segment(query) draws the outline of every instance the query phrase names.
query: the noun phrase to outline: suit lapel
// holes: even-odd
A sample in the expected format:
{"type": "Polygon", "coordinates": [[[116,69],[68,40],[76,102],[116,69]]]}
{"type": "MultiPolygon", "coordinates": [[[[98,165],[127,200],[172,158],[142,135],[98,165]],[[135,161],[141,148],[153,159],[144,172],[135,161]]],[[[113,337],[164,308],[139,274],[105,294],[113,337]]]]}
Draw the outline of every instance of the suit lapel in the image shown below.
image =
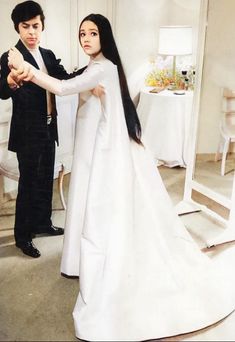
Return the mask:
{"type": "Polygon", "coordinates": [[[39,67],[33,56],[28,50],[22,42],[20,39],[16,45],[16,48],[21,52],[24,58],[24,60],[28,62],[38,69],[39,69],[39,67]]]}
{"type": "Polygon", "coordinates": [[[51,66],[50,60],[48,52],[49,51],[43,48],[39,47],[40,52],[42,56],[44,63],[48,72],[48,74],[50,74],[50,70],[51,66]]]}

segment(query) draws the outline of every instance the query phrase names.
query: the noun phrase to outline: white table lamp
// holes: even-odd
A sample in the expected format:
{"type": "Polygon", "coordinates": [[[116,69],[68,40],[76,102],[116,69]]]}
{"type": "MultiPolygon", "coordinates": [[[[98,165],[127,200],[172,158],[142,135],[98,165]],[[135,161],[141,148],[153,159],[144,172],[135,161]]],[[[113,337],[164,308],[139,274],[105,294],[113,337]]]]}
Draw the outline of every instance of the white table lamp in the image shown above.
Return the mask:
{"type": "Polygon", "coordinates": [[[173,67],[172,72],[173,78],[175,78],[176,68],[176,56],[183,55],[188,55],[192,54],[192,27],[188,26],[161,26],[159,30],[158,52],[160,55],[164,55],[173,56],[173,67]]]}

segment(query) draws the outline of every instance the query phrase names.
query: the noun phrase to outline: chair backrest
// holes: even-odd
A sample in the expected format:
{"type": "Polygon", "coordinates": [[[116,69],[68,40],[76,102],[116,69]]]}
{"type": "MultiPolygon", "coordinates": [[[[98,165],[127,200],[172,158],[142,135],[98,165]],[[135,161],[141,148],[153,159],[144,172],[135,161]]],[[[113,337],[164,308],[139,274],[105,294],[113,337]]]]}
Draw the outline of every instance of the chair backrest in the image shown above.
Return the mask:
{"type": "Polygon", "coordinates": [[[0,115],[0,161],[7,158],[7,152],[8,134],[8,130],[9,120],[7,116],[8,115],[0,115]]]}
{"type": "MultiPolygon", "coordinates": [[[[73,155],[76,116],[78,101],[77,95],[72,96],[68,96],[64,98],[57,98],[58,102],[58,118],[59,138],[60,144],[56,151],[54,174],[54,179],[58,178],[61,179],[61,173],[64,174],[71,172],[73,155]]],[[[11,100],[0,100],[0,203],[1,201],[1,192],[5,192],[6,185],[12,190],[13,185],[11,181],[2,178],[5,177],[15,181],[19,180],[19,174],[17,158],[15,153],[8,151],[8,142],[11,113],[11,100]]],[[[65,209],[65,203],[63,199],[63,190],[60,182],[60,195],[62,199],[63,206],[65,209]]]]}
{"type": "Polygon", "coordinates": [[[235,89],[226,88],[226,87],[222,89],[222,114],[223,112],[222,124],[228,126],[235,125],[235,89]]]}
{"type": "Polygon", "coordinates": [[[9,127],[11,116],[11,103],[7,101],[0,101],[0,156],[0,174],[6,177],[14,180],[18,180],[19,176],[18,165],[15,153],[8,151],[8,145],[9,127]]]}
{"type": "Polygon", "coordinates": [[[56,161],[59,161],[63,163],[65,172],[66,174],[71,172],[73,155],[75,135],[75,131],[76,119],[78,103],[78,95],[70,95],[65,97],[56,97],[58,115],[57,117],[58,125],[59,141],[59,145],[56,150],[56,161]]]}

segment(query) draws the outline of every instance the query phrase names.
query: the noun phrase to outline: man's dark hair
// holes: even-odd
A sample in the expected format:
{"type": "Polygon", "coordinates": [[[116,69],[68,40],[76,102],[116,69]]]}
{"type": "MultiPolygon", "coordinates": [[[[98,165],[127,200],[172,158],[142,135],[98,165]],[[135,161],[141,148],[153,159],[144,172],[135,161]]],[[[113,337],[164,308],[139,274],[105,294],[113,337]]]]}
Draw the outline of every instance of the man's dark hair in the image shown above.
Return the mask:
{"type": "Polygon", "coordinates": [[[16,5],[12,12],[11,17],[12,20],[14,24],[15,29],[19,34],[19,23],[24,22],[30,20],[39,15],[40,15],[41,20],[42,24],[42,28],[44,29],[44,23],[45,17],[43,11],[41,7],[37,2],[29,0],[30,1],[25,1],[16,5]]]}

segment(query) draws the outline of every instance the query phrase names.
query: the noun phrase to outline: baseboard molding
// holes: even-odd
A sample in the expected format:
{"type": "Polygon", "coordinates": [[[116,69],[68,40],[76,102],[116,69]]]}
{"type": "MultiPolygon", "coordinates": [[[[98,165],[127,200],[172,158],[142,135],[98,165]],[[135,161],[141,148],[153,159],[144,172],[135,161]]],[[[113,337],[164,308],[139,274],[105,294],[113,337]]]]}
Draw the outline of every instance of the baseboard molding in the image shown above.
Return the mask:
{"type": "Polygon", "coordinates": [[[5,193],[1,196],[0,203],[0,208],[1,206],[1,205],[9,201],[14,200],[16,199],[17,195],[17,190],[12,190],[12,191],[5,193]]]}
{"type": "MultiPolygon", "coordinates": [[[[196,156],[196,160],[199,161],[215,161],[215,157],[216,153],[197,153],[196,156]]],[[[234,159],[235,157],[235,152],[229,152],[227,156],[228,161],[230,159],[234,159]]]]}

